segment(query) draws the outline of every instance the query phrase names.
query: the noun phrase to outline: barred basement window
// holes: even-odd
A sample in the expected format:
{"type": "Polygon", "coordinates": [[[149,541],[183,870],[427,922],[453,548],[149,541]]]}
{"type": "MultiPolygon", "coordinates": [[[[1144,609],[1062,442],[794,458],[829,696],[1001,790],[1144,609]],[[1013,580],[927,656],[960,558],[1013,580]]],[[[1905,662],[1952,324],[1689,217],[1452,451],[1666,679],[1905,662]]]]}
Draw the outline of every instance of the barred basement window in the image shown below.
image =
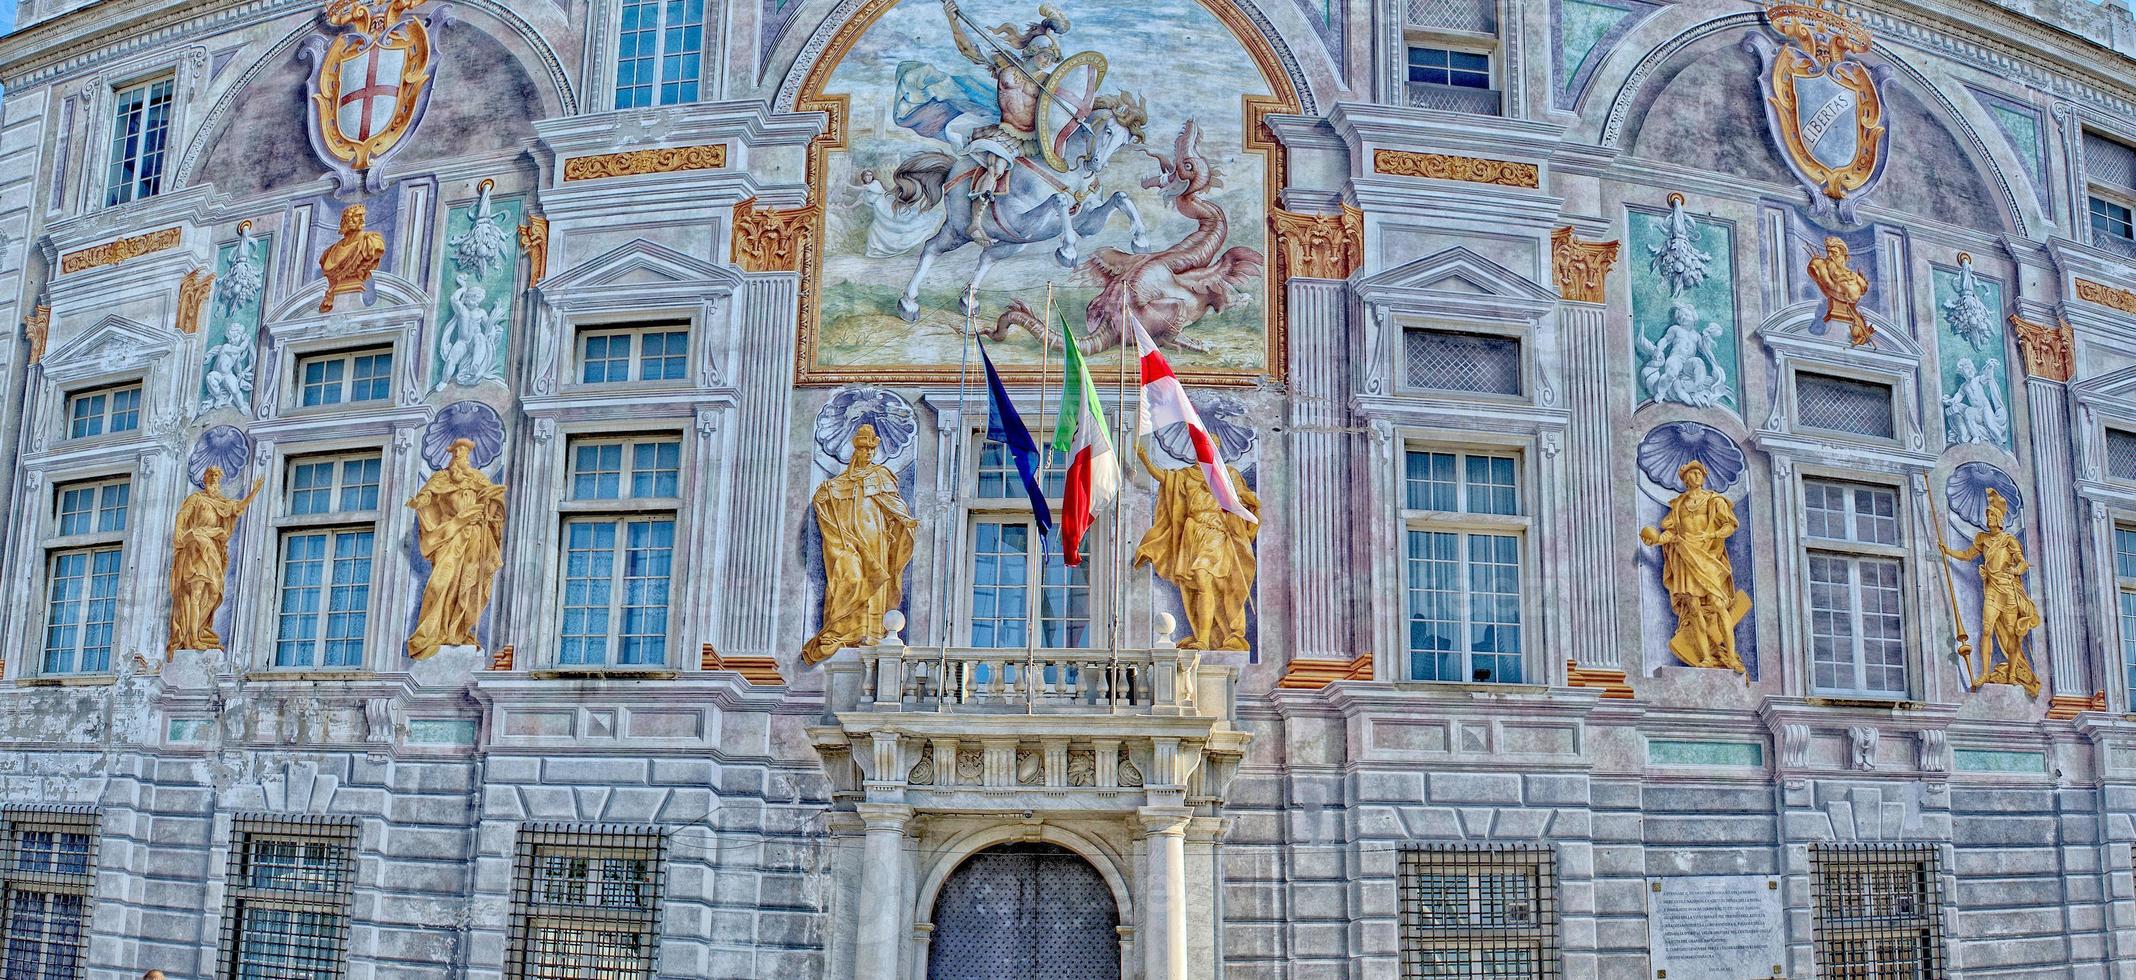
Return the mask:
{"type": "Polygon", "coordinates": [[[358,829],[353,818],[306,817],[298,818],[240,818],[233,825],[217,976],[226,980],[331,980],[345,976],[345,955],[358,829]]]}
{"type": "Polygon", "coordinates": [[[1942,896],[1938,854],[1932,847],[1882,844],[1817,844],[1811,846],[1815,957],[1820,976],[1834,980],[1881,980],[1885,978],[1940,978],[1946,975],[1941,924],[1942,896]]]}
{"type": "Polygon", "coordinates": [[[1803,372],[1796,375],[1798,422],[1804,426],[1887,439],[1896,437],[1891,385],[1803,372]]]}
{"type": "Polygon", "coordinates": [[[2106,429],[2107,473],[2111,479],[2136,483],[2136,432],[2117,429],[2106,429]]]}
{"type": "Polygon", "coordinates": [[[1520,341],[1515,338],[1444,330],[1411,328],[1404,331],[1405,380],[1409,387],[1517,396],[1522,393],[1520,341]]]}
{"type": "Polygon", "coordinates": [[[0,810],[0,892],[4,892],[4,920],[0,920],[0,974],[11,980],[79,980],[84,974],[89,902],[93,886],[100,814],[92,807],[10,806],[0,810]]]}
{"type": "Polygon", "coordinates": [[[1558,939],[1556,853],[1546,844],[1436,844],[1402,850],[1398,872],[1402,978],[1522,978],[1553,980],[1562,977],[1558,939]]]}
{"type": "Polygon", "coordinates": [[[609,980],[649,980],[654,976],[664,878],[664,831],[654,826],[528,824],[520,829],[514,873],[512,919],[506,976],[515,980],[574,980],[591,976],[609,980]]]}

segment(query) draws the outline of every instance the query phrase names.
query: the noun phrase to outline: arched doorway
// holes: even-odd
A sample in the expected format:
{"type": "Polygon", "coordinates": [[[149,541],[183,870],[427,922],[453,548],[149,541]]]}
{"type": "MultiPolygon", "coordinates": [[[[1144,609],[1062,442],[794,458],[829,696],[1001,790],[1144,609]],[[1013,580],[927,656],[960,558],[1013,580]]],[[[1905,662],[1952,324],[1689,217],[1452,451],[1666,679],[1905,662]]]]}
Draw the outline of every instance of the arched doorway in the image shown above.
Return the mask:
{"type": "Polygon", "coordinates": [[[1052,844],[1028,843],[992,847],[972,855],[945,880],[934,905],[927,980],[1118,980],[1120,974],[1119,918],[1113,893],[1099,872],[1074,852],[1052,844]]]}

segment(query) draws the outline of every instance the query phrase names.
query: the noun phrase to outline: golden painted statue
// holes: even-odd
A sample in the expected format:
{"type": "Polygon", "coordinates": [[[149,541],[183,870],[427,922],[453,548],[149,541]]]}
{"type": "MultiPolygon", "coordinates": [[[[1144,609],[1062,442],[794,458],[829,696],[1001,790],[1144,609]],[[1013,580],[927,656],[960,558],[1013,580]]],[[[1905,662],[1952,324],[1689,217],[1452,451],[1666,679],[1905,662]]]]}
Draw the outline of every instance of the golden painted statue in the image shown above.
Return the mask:
{"type": "Polygon", "coordinates": [[[494,482],[469,462],[473,442],[463,438],[452,442],[450,464],[434,474],[406,504],[417,513],[420,552],[432,567],[423,591],[418,621],[407,645],[411,658],[424,660],[445,645],[476,645],[475,628],[490,599],[495,575],[501,569],[505,487],[494,482]]]}
{"type": "MultiPolygon", "coordinates": [[[[1200,466],[1191,465],[1169,470],[1158,469],[1139,443],[1136,454],[1158,484],[1157,506],[1151,527],[1139,542],[1134,565],[1153,564],[1157,574],[1180,590],[1192,636],[1179,644],[1186,649],[1247,650],[1245,607],[1251,597],[1256,568],[1254,545],[1260,525],[1222,510],[1200,466]]],[[[1227,467],[1233,485],[1246,509],[1258,516],[1259,500],[1236,469],[1227,467]]]]}
{"type": "Polygon", "coordinates": [[[383,234],[365,231],[366,211],[362,204],[351,204],[340,216],[340,239],[328,245],[320,256],[320,268],[329,286],[318,310],[330,314],[338,297],[346,293],[361,292],[382,261],[386,248],[383,234]]]}
{"type": "Polygon", "coordinates": [[[1874,330],[1857,307],[1870,287],[1869,280],[1849,265],[1850,252],[1844,241],[1836,237],[1827,237],[1823,255],[1812,253],[1806,272],[1826,297],[1827,305],[1823,318],[1825,322],[1838,322],[1850,325],[1850,342],[1857,347],[1873,342],[1874,330]]]}
{"type": "Polygon", "coordinates": [[[171,579],[172,608],[168,650],[204,650],[221,648],[222,643],[211,622],[222,601],[228,565],[228,543],[237,520],[255,498],[262,484],[257,480],[243,499],[231,499],[221,493],[222,470],[211,466],[204,471],[202,488],[184,498],[174,525],[171,579]]]}
{"type": "Polygon", "coordinates": [[[1680,468],[1678,476],[1685,490],[1671,500],[1658,528],[1641,528],[1640,539],[1647,545],[1660,547],[1663,556],[1662,581],[1678,621],[1676,631],[1669,643],[1669,650],[1689,666],[1746,671],[1736,647],[1735,628],[1751,609],[1750,597],[1734,585],[1732,568],[1725,542],[1740,526],[1731,502],[1719,493],[1706,489],[1707,469],[1695,458],[1680,468]]]}
{"type": "Polygon", "coordinates": [[[842,648],[873,643],[883,636],[883,615],[901,604],[904,571],[912,558],[917,521],[902,498],[894,473],[872,460],[880,441],[872,425],[862,424],[852,438],[852,454],[846,470],[818,487],[811,501],[821,535],[826,582],[822,608],[822,628],[802,649],[804,663],[815,664],[828,658],[842,648]]]}
{"type": "Polygon", "coordinates": [[[1961,552],[1939,545],[1946,556],[1963,561],[1979,560],[1982,591],[1982,607],[1979,625],[1981,662],[1973,688],[1989,683],[2011,684],[2024,688],[2029,696],[2037,697],[2040,686],[2024,651],[2025,639],[2043,622],[2036,606],[2024,590],[2023,576],[2030,567],[2018,538],[2002,527],[2008,510],[2007,501],[1994,489],[1987,490],[1986,529],[1974,537],[1971,547],[1961,552]],[[1999,646],[2005,659],[1990,670],[1991,646],[1999,646]]]}

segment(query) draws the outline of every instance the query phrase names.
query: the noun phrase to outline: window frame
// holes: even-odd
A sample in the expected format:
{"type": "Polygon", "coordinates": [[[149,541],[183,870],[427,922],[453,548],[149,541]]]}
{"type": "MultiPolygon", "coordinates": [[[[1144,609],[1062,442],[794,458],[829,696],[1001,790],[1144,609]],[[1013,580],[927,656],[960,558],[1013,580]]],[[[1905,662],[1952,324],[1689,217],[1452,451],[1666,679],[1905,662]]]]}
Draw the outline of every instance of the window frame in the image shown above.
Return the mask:
{"type": "Polygon", "coordinates": [[[63,392],[60,402],[59,423],[63,430],[59,440],[72,443],[135,437],[141,432],[148,411],[145,378],[132,377],[80,386],[63,392]],[[99,428],[95,433],[76,434],[74,430],[77,419],[75,409],[78,403],[93,398],[104,398],[104,406],[94,417],[99,428]],[[133,392],[132,426],[122,429],[112,427],[114,422],[124,414],[116,409],[116,395],[133,392]]]}
{"type": "Polygon", "coordinates": [[[2100,215],[2098,205],[2105,205],[2121,212],[2117,219],[2126,230],[2118,234],[2107,232],[2107,236],[2116,240],[2126,247],[2136,247],[2136,201],[2131,201],[2126,193],[2118,194],[2100,185],[2092,185],[2086,190],[2085,225],[2089,242],[2098,245],[2100,215]]]}
{"type": "Polygon", "coordinates": [[[689,82],[674,82],[677,86],[694,85],[696,91],[686,98],[680,90],[672,101],[665,98],[666,79],[665,64],[670,56],[690,57],[689,51],[678,55],[668,49],[668,0],[652,0],[651,7],[658,24],[651,32],[653,48],[649,63],[654,74],[649,86],[623,84],[622,72],[625,59],[622,52],[623,20],[634,0],[617,0],[607,39],[611,45],[612,56],[603,75],[608,85],[609,111],[627,112],[698,103],[706,99],[713,51],[712,35],[716,12],[709,0],[701,0],[698,29],[697,66],[695,77],[689,82]],[[649,87],[651,100],[643,104],[622,104],[624,92],[649,87]]]}
{"type": "Polygon", "coordinates": [[[1920,627],[1910,578],[1918,571],[1909,561],[1915,543],[1908,531],[1909,494],[1902,482],[1881,480],[1869,475],[1810,472],[1796,481],[1797,543],[1801,557],[1800,581],[1805,686],[1812,696],[1883,702],[1909,702],[1922,682],[1922,670],[1913,652],[1920,627]],[[1816,675],[1814,586],[1810,558],[1819,554],[1846,559],[1852,568],[1849,588],[1852,650],[1851,663],[1856,686],[1845,688],[1820,686],[1816,675]],[[1861,628],[1867,616],[1859,570],[1864,560],[1885,560],[1897,563],[1897,613],[1900,623],[1899,640],[1905,681],[1901,691],[1870,689],[1865,683],[1868,666],[1865,659],[1866,641],[1861,628]],[[1812,484],[1829,484],[1848,489],[1845,512],[1851,524],[1856,512],[1853,490],[1866,488],[1893,494],[1893,516],[1898,542],[1892,545],[1814,535],[1809,528],[1809,489],[1812,484]]]}
{"type": "MultiPolygon", "coordinates": [[[[2131,544],[2136,546],[2136,522],[2125,518],[2108,523],[2108,559],[2114,572],[2111,586],[2115,604],[2112,614],[2117,626],[2125,691],[2136,693],[2136,560],[2132,560],[2125,569],[2122,560],[2121,535],[2131,535],[2131,544]]],[[[2136,559],[2136,548],[2127,553],[2136,559]]]]}
{"type": "Polygon", "coordinates": [[[401,346],[397,340],[374,339],[350,344],[329,344],[291,351],[287,358],[286,404],[290,415],[306,416],[355,411],[368,411],[396,407],[400,380],[398,373],[403,367],[401,346]],[[307,364],[339,360],[344,365],[343,378],[335,384],[341,392],[341,400],[313,405],[305,404],[304,393],[306,386],[303,373],[307,364]],[[384,377],[387,390],[382,397],[357,400],[348,398],[356,383],[355,362],[358,357],[386,355],[389,361],[384,377]]]}
{"type": "MultiPolygon", "coordinates": [[[[0,808],[0,970],[14,976],[20,965],[13,960],[19,938],[12,931],[17,892],[46,895],[48,912],[52,898],[64,897],[78,898],[78,921],[73,940],[73,978],[85,978],[94,909],[94,891],[101,840],[102,811],[96,807],[11,804],[0,808]],[[18,866],[23,834],[39,832],[83,836],[88,840],[80,871],[30,870],[18,866]]],[[[42,954],[30,967],[36,977],[56,977],[68,975],[60,971],[49,948],[65,941],[47,941],[41,935],[36,941],[42,954]]]]}
{"type": "Polygon", "coordinates": [[[104,110],[98,124],[104,137],[100,145],[105,149],[96,199],[101,208],[119,207],[140,202],[166,193],[174,161],[171,157],[180,149],[172,144],[179,138],[179,78],[175,67],[134,76],[109,88],[105,95],[104,110]],[[122,154],[119,113],[123,98],[136,91],[145,91],[141,108],[144,127],[137,135],[136,148],[146,141],[148,113],[154,108],[153,93],[157,86],[167,87],[164,93],[161,148],[152,152],[143,152],[129,160],[122,154]],[[145,182],[140,175],[140,161],[152,156],[158,159],[155,175],[145,182]],[[121,168],[131,162],[132,167],[122,196],[117,181],[121,168]]]}
{"type": "Polygon", "coordinates": [[[353,905],[360,827],[355,817],[310,815],[304,816],[244,815],[233,820],[228,843],[217,953],[217,977],[232,977],[239,967],[246,934],[245,915],[248,909],[258,907],[295,915],[318,915],[337,920],[327,958],[331,972],[319,975],[320,980],[338,980],[348,974],[347,942],[353,925],[353,905]],[[269,841],[338,848],[338,888],[332,891],[256,886],[250,883],[255,841],[269,841]],[[325,898],[309,898],[305,895],[329,895],[325,898]]]}
{"type": "Polygon", "coordinates": [[[562,455],[555,513],[557,536],[550,555],[554,570],[555,601],[552,605],[552,635],[558,639],[548,657],[554,670],[579,672],[666,671],[677,670],[687,589],[684,570],[675,553],[684,549],[687,541],[688,488],[685,484],[694,462],[687,430],[663,426],[631,430],[603,429],[565,434],[559,441],[562,455]],[[570,527],[574,524],[607,521],[623,527],[630,521],[665,518],[672,524],[661,660],[651,663],[620,663],[622,635],[619,631],[625,591],[628,545],[620,534],[611,552],[620,560],[610,571],[609,626],[604,635],[603,661],[598,663],[565,663],[565,595],[569,588],[570,527]],[[574,498],[577,448],[591,445],[619,445],[624,447],[622,468],[618,473],[618,498],[574,498]],[[677,446],[676,497],[636,497],[627,492],[636,471],[633,446],[670,441],[677,446]]]}
{"type": "MultiPolygon", "coordinates": [[[[589,927],[586,931],[597,934],[620,933],[644,937],[645,947],[643,980],[650,980],[658,968],[667,893],[667,833],[664,827],[645,825],[523,823],[515,835],[504,976],[516,978],[529,976],[530,959],[537,963],[539,955],[561,951],[534,948],[538,924],[561,921],[589,927]],[[615,909],[595,900],[574,904],[538,900],[537,864],[555,850],[565,851],[565,860],[646,860],[650,865],[643,912],[615,909]],[[598,929],[603,924],[635,927],[624,929],[598,929]]],[[[594,879],[589,874],[586,879],[590,894],[594,879]]]]}
{"type": "Polygon", "coordinates": [[[1538,660],[1540,623],[1537,606],[1537,574],[1534,541],[1539,529],[1532,453],[1523,445],[1482,441],[1459,442],[1410,436],[1400,439],[1394,457],[1396,529],[1395,537],[1397,648],[1390,652],[1400,658],[1388,675],[1405,684],[1456,685],[1488,685],[1494,689],[1547,683],[1538,660]],[[1414,651],[1408,644],[1410,580],[1408,542],[1411,531],[1457,534],[1464,547],[1458,549],[1463,572],[1461,633],[1470,633],[1466,543],[1472,535],[1509,536],[1517,539],[1519,567],[1520,664],[1522,676],[1518,681],[1474,680],[1476,651],[1466,649],[1455,651],[1462,659],[1463,678],[1450,680],[1413,677],[1414,651]],[[1506,515],[1420,509],[1409,507],[1407,461],[1412,452],[1455,455],[1457,506],[1465,507],[1469,491],[1465,463],[1471,457],[1512,458],[1515,506],[1519,513],[1506,515]]]}
{"type": "Polygon", "coordinates": [[[1786,397],[1789,403],[1791,421],[1795,430],[1825,437],[1860,441],[1866,444],[1884,446],[1900,443],[1918,430],[1910,423],[1902,398],[1906,379],[1888,373],[1853,370],[1843,366],[1821,362],[1802,364],[1792,362],[1788,364],[1786,397]],[[1891,418],[1892,435],[1885,436],[1819,426],[1804,421],[1801,397],[1801,382],[1804,375],[1851,384],[1880,387],[1887,391],[1887,408],[1891,418]]]}
{"type": "Polygon", "coordinates": [[[280,459],[280,483],[274,504],[275,525],[273,533],[274,559],[269,595],[273,598],[266,618],[271,627],[270,640],[263,646],[265,662],[262,669],[282,674],[314,672],[350,672],[367,668],[376,634],[380,584],[380,546],[389,491],[390,472],[382,446],[360,445],[349,447],[286,455],[280,459]],[[316,611],[318,634],[309,642],[310,663],[285,666],[282,656],[285,593],[290,586],[288,542],[295,536],[326,534],[330,550],[323,560],[323,570],[329,576],[319,585],[321,598],[329,603],[334,587],[330,576],[337,562],[332,549],[342,535],[367,532],[373,535],[363,609],[363,632],[357,639],[357,663],[332,665],[323,663],[329,640],[325,627],[331,617],[330,605],[316,611]],[[331,463],[336,467],[327,510],[298,515],[295,505],[297,467],[331,463]],[[374,506],[368,509],[342,509],[346,486],[341,479],[346,463],[376,459],[378,467],[374,506]]]}
{"type": "MultiPolygon", "coordinates": [[[[1398,975],[1405,979],[1445,976],[1424,959],[1433,952],[1482,952],[1532,947],[1536,956],[1533,971],[1524,974],[1536,980],[1559,980],[1564,977],[1562,934],[1563,906],[1559,856],[1553,844],[1543,843],[1428,842],[1401,846],[1397,853],[1395,874],[1398,975]],[[1528,875],[1532,923],[1525,926],[1474,924],[1487,918],[1480,909],[1491,891],[1484,878],[1520,875],[1528,875]],[[1434,927],[1424,877],[1464,878],[1464,912],[1452,925],[1434,927]]],[[[1492,971],[1461,974],[1474,977],[1513,977],[1522,975],[1492,971]]],[[[1471,972],[1488,964],[1468,963],[1471,972]]]]}
{"type": "Polygon", "coordinates": [[[96,677],[115,673],[115,660],[123,644],[129,584],[126,564],[132,530],[137,522],[131,508],[135,477],[129,470],[96,474],[72,474],[52,481],[44,494],[38,529],[41,586],[33,613],[33,646],[25,642],[22,676],[49,677],[96,677]],[[58,560],[73,554],[87,557],[81,604],[83,620],[76,623],[77,637],[67,652],[71,669],[50,670],[54,588],[59,578],[54,572],[58,560]],[[82,656],[88,649],[79,630],[86,625],[87,607],[97,599],[89,590],[95,580],[97,555],[115,554],[117,565],[112,596],[111,644],[99,669],[82,669],[82,656]],[[61,508],[68,492],[87,489],[96,495],[90,513],[97,516],[103,512],[103,492],[124,485],[127,498],[121,526],[115,529],[103,529],[99,518],[88,530],[62,535],[61,508]]]}
{"type": "Polygon", "coordinates": [[[1532,325],[1521,323],[1457,320],[1426,317],[1398,317],[1392,339],[1391,387],[1396,394],[1446,401],[1478,401],[1506,407],[1533,407],[1539,379],[1532,325]],[[1512,395],[1499,392],[1429,387],[1412,384],[1407,366],[1407,336],[1414,331],[1464,334],[1511,342],[1516,346],[1520,390],[1512,395]]]}
{"type": "Polygon", "coordinates": [[[671,316],[654,315],[628,318],[590,320],[572,323],[570,369],[563,386],[566,390],[587,391],[641,390],[686,387],[696,384],[696,371],[703,352],[699,348],[697,316],[677,313],[671,316]],[[585,374],[587,341],[594,336],[627,336],[632,338],[628,369],[630,377],[624,380],[586,381],[585,374]],[[681,333],[685,343],[683,372],[680,377],[647,380],[642,377],[645,360],[644,341],[649,335],[681,333]]]}
{"type": "Polygon", "coordinates": [[[1859,964],[1843,959],[1838,966],[1867,966],[1871,973],[1836,972],[1830,956],[1845,953],[1847,939],[1870,942],[1903,938],[1920,941],[1924,956],[1902,975],[1945,976],[1949,963],[1942,917],[1948,905],[1944,890],[1942,852],[1937,845],[1825,842],[1813,842],[1809,848],[1812,959],[1821,976],[1899,976],[1902,964],[1859,964]],[[1873,922],[1879,924],[1831,936],[1835,923],[1828,916],[1839,903],[1833,900],[1835,871],[1848,867],[1911,867],[1907,873],[1917,877],[1922,906],[1905,926],[1895,923],[1898,915],[1877,916],[1865,902],[1860,914],[1846,917],[1856,922],[1873,922]]]}
{"type": "MultiPolygon", "coordinates": [[[[1111,600],[1117,583],[1114,576],[1131,576],[1130,571],[1113,567],[1110,535],[1097,533],[1095,527],[1084,537],[1086,556],[1079,568],[1083,570],[1088,614],[1082,625],[1089,642],[1082,646],[1051,646],[1044,643],[1045,593],[1050,587],[1045,582],[1047,537],[1039,536],[1034,513],[1005,447],[1002,451],[1008,492],[1001,497],[980,495],[981,475],[999,468],[985,466],[987,439],[986,416],[981,414],[977,425],[967,429],[968,464],[960,475],[963,543],[951,646],[975,649],[1090,650],[1109,642],[1115,613],[1111,600]],[[1012,524],[1019,521],[1028,529],[1031,540],[1041,545],[1025,552],[1025,644],[1013,647],[977,647],[974,641],[979,526],[984,523],[1012,524]]],[[[1041,445],[1041,487],[1048,490],[1049,508],[1056,504],[1049,485],[1056,474],[1065,487],[1065,463],[1056,464],[1050,445],[1041,445]]],[[[1059,542],[1058,513],[1054,514],[1056,525],[1050,541],[1059,542]]],[[[1137,460],[1123,459],[1122,467],[1141,465],[1137,460]]]]}

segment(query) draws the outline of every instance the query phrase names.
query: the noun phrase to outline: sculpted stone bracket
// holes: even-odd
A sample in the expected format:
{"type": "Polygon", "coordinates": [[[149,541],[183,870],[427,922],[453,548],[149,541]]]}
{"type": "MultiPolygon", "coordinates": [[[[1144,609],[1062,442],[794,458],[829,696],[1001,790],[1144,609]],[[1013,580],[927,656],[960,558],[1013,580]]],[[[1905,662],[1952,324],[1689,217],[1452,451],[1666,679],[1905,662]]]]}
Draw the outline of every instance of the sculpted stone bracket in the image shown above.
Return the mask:
{"type": "Polygon", "coordinates": [[[1540,188],[1540,168],[1537,164],[1435,153],[1380,149],[1373,154],[1373,171],[1385,175],[1478,183],[1532,189],[1540,188]]]}
{"type": "Polygon", "coordinates": [[[197,333],[201,323],[202,307],[216,278],[215,274],[207,268],[195,268],[187,273],[179,285],[177,327],[182,333],[189,334],[197,333]]]}
{"type": "Polygon", "coordinates": [[[667,147],[569,158],[564,163],[561,177],[566,181],[574,181],[725,168],[727,161],[727,146],[722,143],[675,147],[667,147]]]}
{"type": "Polygon", "coordinates": [[[45,304],[40,304],[23,321],[24,336],[29,345],[29,362],[33,364],[40,362],[44,356],[48,342],[52,308],[45,304]]]}
{"type": "Polygon", "coordinates": [[[140,235],[124,238],[89,248],[68,253],[61,258],[60,270],[63,275],[95,268],[119,264],[134,258],[179,247],[183,230],[177,226],[140,235]]]}
{"type": "Polygon", "coordinates": [[[1606,281],[1608,273],[1619,258],[1620,240],[1589,242],[1577,240],[1573,227],[1565,226],[1555,230],[1551,238],[1553,273],[1562,297],[1568,301],[1601,304],[1607,301],[1606,281]]]}

